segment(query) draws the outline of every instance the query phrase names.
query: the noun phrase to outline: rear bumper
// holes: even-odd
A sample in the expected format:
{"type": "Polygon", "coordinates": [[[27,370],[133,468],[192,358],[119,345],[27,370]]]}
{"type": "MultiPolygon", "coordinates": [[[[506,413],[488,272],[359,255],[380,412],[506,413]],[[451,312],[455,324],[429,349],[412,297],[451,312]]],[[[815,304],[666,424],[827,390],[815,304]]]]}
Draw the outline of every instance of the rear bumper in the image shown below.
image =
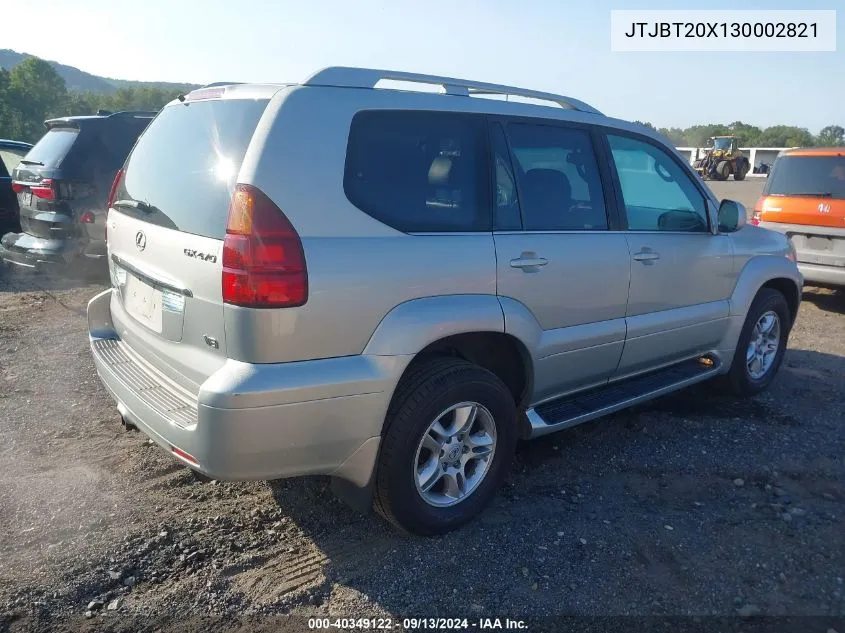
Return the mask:
{"type": "Polygon", "coordinates": [[[264,480],[308,474],[334,475],[362,487],[369,482],[377,457],[382,425],[393,389],[410,357],[359,356],[281,364],[250,364],[229,360],[205,381],[197,394],[187,393],[137,355],[125,342],[121,341],[111,324],[110,307],[111,289],[93,297],[88,306],[89,334],[94,361],[101,380],[116,402],[122,415],[165,449],[195,469],[217,480],[264,480]],[[175,450],[185,452],[193,461],[175,450]]]}
{"type": "Polygon", "coordinates": [[[826,266],[822,265],[804,263],[798,262],[798,268],[804,278],[805,283],[812,285],[817,284],[823,286],[840,286],[845,287],[845,267],[826,266]]]}
{"type": "Polygon", "coordinates": [[[0,259],[9,263],[28,268],[43,268],[60,267],[73,261],[84,254],[84,242],[75,240],[61,239],[49,239],[37,237],[24,233],[6,233],[0,241],[0,259]]]}
{"type": "Polygon", "coordinates": [[[807,284],[813,284],[837,286],[845,286],[845,229],[841,228],[773,222],[761,222],[760,226],[786,235],[792,242],[796,250],[798,268],[807,284]],[[808,238],[827,238],[827,244],[833,247],[826,246],[824,250],[812,247],[813,240],[808,238]]]}

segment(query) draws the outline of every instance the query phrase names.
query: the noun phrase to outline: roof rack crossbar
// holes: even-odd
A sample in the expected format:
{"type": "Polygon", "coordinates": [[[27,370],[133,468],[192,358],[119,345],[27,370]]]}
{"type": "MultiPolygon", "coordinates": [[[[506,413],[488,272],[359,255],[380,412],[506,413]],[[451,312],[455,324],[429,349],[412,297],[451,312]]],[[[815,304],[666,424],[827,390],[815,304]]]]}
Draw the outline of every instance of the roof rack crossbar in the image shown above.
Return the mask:
{"type": "Polygon", "coordinates": [[[597,109],[582,101],[566,96],[514,87],[440,76],[387,70],[350,67],[328,67],[319,71],[307,79],[303,85],[310,86],[324,86],[358,88],[375,88],[379,81],[390,80],[427,84],[440,85],[446,94],[461,96],[482,95],[492,95],[515,96],[553,102],[566,109],[571,109],[596,114],[601,114],[597,109]]]}

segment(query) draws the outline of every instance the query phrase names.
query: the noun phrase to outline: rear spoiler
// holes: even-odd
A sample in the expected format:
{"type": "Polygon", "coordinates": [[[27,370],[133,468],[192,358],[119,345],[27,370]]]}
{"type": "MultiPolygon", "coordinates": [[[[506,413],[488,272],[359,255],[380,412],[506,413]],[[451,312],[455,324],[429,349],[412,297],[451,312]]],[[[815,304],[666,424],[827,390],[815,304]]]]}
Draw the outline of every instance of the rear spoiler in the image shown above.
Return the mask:
{"type": "Polygon", "coordinates": [[[61,117],[52,119],[45,120],[44,125],[48,130],[57,127],[70,127],[80,129],[80,121],[92,120],[96,120],[127,117],[138,118],[153,118],[158,115],[158,111],[146,110],[133,110],[113,112],[102,110],[98,110],[97,115],[61,117]]]}

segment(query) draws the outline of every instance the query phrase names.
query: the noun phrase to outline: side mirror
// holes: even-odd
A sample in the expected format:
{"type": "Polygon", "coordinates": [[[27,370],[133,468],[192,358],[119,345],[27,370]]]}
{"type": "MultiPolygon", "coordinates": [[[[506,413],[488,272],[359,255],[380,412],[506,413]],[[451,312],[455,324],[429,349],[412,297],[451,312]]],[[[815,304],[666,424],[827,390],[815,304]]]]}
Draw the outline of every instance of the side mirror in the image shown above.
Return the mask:
{"type": "Polygon", "coordinates": [[[745,205],[733,200],[726,199],[721,202],[718,211],[718,218],[719,232],[724,233],[730,233],[735,232],[744,227],[747,221],[747,211],[745,205]]]}

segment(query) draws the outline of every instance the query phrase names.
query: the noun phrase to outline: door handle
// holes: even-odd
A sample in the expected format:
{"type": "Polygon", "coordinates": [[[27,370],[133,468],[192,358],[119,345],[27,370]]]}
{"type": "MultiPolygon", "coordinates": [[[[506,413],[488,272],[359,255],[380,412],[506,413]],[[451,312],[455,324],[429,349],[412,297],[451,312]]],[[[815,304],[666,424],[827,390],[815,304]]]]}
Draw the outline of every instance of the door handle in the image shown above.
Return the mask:
{"type": "Polygon", "coordinates": [[[638,252],[633,255],[633,260],[641,262],[646,265],[650,265],[656,260],[660,259],[660,255],[647,247],[642,250],[638,252]]]}
{"type": "Polygon", "coordinates": [[[537,269],[548,264],[548,260],[546,258],[538,257],[533,253],[523,253],[520,257],[510,260],[510,266],[514,268],[519,268],[528,271],[537,269]]]}

